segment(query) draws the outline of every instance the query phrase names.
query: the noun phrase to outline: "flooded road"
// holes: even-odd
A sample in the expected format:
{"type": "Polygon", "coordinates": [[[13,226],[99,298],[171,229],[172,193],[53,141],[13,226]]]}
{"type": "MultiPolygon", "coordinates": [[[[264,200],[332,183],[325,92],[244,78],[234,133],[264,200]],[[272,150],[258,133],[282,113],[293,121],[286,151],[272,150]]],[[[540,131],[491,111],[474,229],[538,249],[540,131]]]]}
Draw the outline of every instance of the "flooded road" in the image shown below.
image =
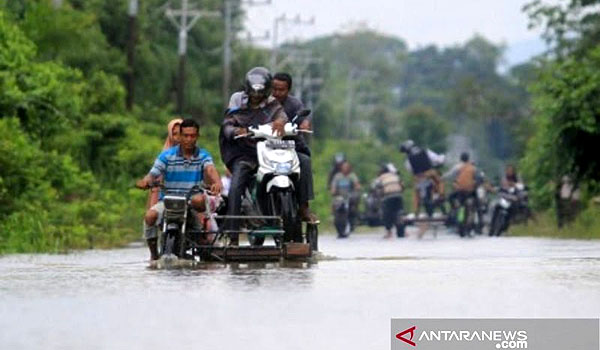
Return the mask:
{"type": "Polygon", "coordinates": [[[295,264],[207,265],[197,269],[157,270],[148,268],[146,247],[137,247],[106,251],[89,251],[65,255],[15,255],[0,258],[0,349],[289,349],[389,349],[390,317],[598,317],[600,313],[600,241],[584,241],[524,238],[478,238],[465,240],[446,234],[433,238],[385,241],[379,233],[357,235],[340,242],[332,236],[321,236],[320,247],[325,257],[312,264],[295,264]]]}

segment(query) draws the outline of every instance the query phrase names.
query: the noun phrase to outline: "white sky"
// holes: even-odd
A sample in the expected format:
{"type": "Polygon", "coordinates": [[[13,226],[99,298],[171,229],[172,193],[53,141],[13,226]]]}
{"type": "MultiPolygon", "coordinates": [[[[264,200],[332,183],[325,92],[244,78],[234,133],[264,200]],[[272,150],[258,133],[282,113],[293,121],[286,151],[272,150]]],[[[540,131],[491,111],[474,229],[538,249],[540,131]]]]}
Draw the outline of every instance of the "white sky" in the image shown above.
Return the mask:
{"type": "MultiPolygon", "coordinates": [[[[443,47],[463,42],[477,33],[481,34],[496,43],[504,43],[508,45],[539,41],[539,32],[527,30],[527,17],[521,10],[522,6],[531,0],[272,0],[272,4],[264,6],[246,6],[247,14],[246,27],[256,36],[261,35],[268,30],[272,30],[274,18],[284,13],[291,17],[300,14],[303,19],[315,18],[315,26],[286,26],[281,29],[278,37],[290,39],[296,38],[305,39],[347,30],[361,23],[380,32],[397,36],[405,40],[411,49],[433,43],[443,47]]],[[[263,41],[256,43],[270,47],[271,41],[263,41]]]]}

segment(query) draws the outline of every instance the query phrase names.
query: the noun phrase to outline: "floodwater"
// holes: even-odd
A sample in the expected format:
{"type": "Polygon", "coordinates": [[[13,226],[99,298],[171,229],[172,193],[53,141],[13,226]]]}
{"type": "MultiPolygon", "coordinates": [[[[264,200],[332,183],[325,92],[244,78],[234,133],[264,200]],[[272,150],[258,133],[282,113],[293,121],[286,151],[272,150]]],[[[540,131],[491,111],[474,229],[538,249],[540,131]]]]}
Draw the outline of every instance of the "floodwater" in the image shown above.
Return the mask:
{"type": "Polygon", "coordinates": [[[141,246],[105,251],[87,251],[65,255],[13,255],[0,258],[0,349],[389,349],[390,318],[452,317],[598,317],[600,313],[600,241],[586,241],[507,237],[497,238],[480,237],[464,240],[449,234],[441,234],[436,238],[427,235],[424,239],[382,240],[380,231],[369,234],[356,234],[347,240],[340,241],[331,236],[322,236],[320,242],[323,257],[314,263],[229,265],[215,264],[193,269],[156,270],[148,268],[146,248],[141,246]]]}

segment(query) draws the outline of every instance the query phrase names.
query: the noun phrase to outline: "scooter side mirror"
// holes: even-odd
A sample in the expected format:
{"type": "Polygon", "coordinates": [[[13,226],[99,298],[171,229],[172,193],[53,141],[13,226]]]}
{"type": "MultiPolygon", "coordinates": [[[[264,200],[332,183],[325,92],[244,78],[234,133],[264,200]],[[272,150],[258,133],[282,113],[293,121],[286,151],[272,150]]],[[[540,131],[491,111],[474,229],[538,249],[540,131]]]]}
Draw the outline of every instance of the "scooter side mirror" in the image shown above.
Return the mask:
{"type": "Polygon", "coordinates": [[[298,111],[291,121],[292,123],[296,123],[297,119],[299,118],[303,118],[311,114],[312,111],[309,109],[303,109],[299,111],[298,111]]]}
{"type": "Polygon", "coordinates": [[[301,110],[296,114],[300,117],[305,117],[311,114],[312,111],[309,109],[303,109],[301,110]]]}

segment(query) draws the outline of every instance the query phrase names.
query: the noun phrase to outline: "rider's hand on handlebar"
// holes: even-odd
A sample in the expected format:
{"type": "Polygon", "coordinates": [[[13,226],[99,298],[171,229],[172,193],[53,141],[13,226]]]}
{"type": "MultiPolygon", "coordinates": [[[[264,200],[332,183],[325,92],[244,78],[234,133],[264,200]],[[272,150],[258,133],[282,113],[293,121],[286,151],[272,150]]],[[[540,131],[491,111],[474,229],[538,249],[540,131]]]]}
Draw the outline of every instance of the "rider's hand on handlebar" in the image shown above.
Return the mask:
{"type": "Polygon", "coordinates": [[[222,185],[220,181],[215,183],[214,183],[210,185],[210,191],[211,191],[213,195],[218,195],[221,193],[222,189],[222,185]]]}
{"type": "Polygon", "coordinates": [[[312,127],[311,124],[310,120],[307,119],[303,121],[302,122],[299,126],[299,129],[302,130],[311,130],[312,127]]]}
{"type": "Polygon", "coordinates": [[[272,129],[276,132],[277,136],[281,137],[285,135],[285,123],[277,120],[272,122],[272,129]]]}
{"type": "Polygon", "coordinates": [[[235,130],[235,135],[237,136],[244,135],[248,134],[248,129],[246,128],[240,127],[236,127],[235,130]]]}
{"type": "Polygon", "coordinates": [[[146,179],[144,177],[143,179],[137,180],[135,186],[139,189],[148,189],[149,187],[149,185],[146,179]]]}

